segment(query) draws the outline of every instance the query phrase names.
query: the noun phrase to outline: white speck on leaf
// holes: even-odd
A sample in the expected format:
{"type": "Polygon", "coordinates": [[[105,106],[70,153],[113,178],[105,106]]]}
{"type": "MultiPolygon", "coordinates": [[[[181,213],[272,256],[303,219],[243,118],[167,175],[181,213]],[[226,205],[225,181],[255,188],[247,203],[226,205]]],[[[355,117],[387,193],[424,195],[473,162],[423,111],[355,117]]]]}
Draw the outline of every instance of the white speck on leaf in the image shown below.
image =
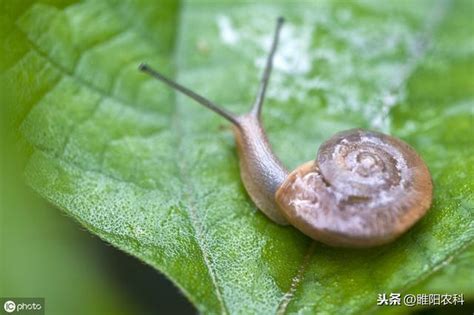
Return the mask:
{"type": "Polygon", "coordinates": [[[217,22],[219,30],[220,37],[223,42],[229,45],[234,45],[238,42],[240,37],[239,34],[233,26],[229,17],[225,15],[221,15],[217,16],[217,22]]]}
{"type": "MultiPolygon", "coordinates": [[[[297,28],[291,24],[282,29],[279,42],[280,42],[274,61],[274,68],[288,74],[294,74],[303,75],[309,73],[312,67],[311,63],[312,59],[310,52],[311,36],[312,38],[313,29],[309,27],[303,27],[297,28]]],[[[262,50],[268,51],[271,45],[273,38],[273,34],[268,34],[260,40],[262,50]]],[[[265,66],[267,55],[262,55],[256,58],[256,65],[261,68],[265,66]]]]}

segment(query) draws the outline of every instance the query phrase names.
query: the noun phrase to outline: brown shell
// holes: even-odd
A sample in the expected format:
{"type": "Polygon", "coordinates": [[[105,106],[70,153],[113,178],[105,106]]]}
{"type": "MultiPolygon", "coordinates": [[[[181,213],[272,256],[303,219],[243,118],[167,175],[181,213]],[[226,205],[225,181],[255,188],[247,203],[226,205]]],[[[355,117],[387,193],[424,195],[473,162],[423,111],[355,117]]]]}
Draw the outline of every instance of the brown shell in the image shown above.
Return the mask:
{"type": "Polygon", "coordinates": [[[422,217],[430,207],[432,198],[432,181],[428,168],[417,153],[409,145],[398,139],[381,133],[356,129],[337,133],[320,147],[316,160],[305,163],[290,173],[275,195],[278,204],[288,221],[294,226],[314,239],[333,246],[354,247],[369,247],[390,242],[408,229],[422,217]]]}

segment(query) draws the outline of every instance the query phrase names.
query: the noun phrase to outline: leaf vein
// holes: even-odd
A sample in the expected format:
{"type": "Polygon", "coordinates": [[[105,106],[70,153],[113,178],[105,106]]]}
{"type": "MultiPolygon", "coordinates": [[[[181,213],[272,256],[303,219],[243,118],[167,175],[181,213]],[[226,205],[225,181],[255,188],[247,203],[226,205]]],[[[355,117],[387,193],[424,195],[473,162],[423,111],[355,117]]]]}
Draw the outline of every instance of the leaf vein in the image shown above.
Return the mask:
{"type": "Polygon", "coordinates": [[[296,292],[300,285],[304,277],[307,268],[310,262],[316,246],[316,242],[312,241],[308,247],[305,254],[300,266],[297,271],[296,275],[293,278],[289,290],[285,293],[281,299],[276,312],[277,315],[281,315],[285,314],[290,303],[294,297],[296,292]]]}

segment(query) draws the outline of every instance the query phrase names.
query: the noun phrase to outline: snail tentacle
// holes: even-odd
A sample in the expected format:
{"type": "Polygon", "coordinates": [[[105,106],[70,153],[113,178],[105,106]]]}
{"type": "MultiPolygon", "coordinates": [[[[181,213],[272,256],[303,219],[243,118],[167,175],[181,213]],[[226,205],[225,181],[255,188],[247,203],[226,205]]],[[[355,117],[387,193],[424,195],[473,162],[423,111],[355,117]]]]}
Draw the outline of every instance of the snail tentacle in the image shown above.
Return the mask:
{"type": "Polygon", "coordinates": [[[250,112],[250,114],[258,118],[260,118],[262,106],[265,98],[265,94],[267,86],[269,81],[273,63],[274,56],[277,48],[281,28],[284,22],[283,17],[278,17],[276,27],[274,33],[273,40],[270,51],[267,58],[266,65],[264,71],[258,90],[255,102],[250,112]]]}

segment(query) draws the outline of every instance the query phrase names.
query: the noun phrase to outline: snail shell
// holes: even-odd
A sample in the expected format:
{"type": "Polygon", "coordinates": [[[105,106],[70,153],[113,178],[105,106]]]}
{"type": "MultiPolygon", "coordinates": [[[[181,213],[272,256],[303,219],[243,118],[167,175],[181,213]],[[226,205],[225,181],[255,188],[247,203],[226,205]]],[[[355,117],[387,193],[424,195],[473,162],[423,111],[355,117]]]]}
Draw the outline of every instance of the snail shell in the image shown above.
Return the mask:
{"type": "Polygon", "coordinates": [[[276,193],[276,201],[287,221],[312,238],[333,246],[354,247],[368,247],[390,242],[412,226],[430,207],[432,196],[432,183],[430,174],[425,164],[416,152],[408,145],[399,139],[377,132],[354,129],[335,134],[319,148],[316,160],[305,163],[290,173],[276,193]]]}

